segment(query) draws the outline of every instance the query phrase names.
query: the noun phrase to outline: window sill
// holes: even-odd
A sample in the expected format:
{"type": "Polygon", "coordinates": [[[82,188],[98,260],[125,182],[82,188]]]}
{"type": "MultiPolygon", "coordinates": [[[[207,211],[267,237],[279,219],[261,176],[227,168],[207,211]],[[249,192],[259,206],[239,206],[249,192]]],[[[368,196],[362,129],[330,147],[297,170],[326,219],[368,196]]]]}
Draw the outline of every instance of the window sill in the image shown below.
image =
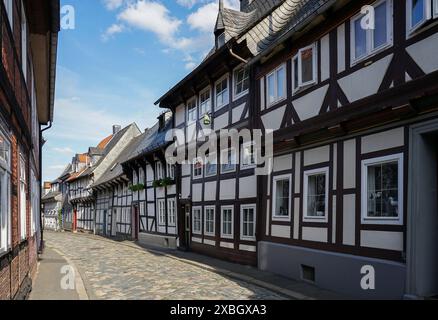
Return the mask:
{"type": "Polygon", "coordinates": [[[226,104],[219,106],[215,106],[214,111],[217,112],[230,105],[229,104],[228,102],[227,104],[226,104]]]}
{"type": "Polygon", "coordinates": [[[302,85],[298,87],[295,89],[293,89],[292,95],[296,95],[307,90],[312,87],[316,85],[317,83],[315,80],[314,82],[304,85],[302,85]]]}
{"type": "Polygon", "coordinates": [[[243,241],[256,242],[256,237],[241,237],[240,240],[243,241]]]}
{"type": "Polygon", "coordinates": [[[353,67],[359,64],[364,63],[366,67],[376,62],[377,61],[372,60],[373,57],[391,47],[392,45],[393,47],[392,39],[390,42],[367,54],[363,57],[356,59],[352,59],[351,63],[351,67],[353,67]]]}
{"type": "Polygon", "coordinates": [[[305,217],[303,218],[303,222],[308,223],[328,223],[328,217],[326,216],[324,217],[314,217],[316,218],[305,217]]]}
{"type": "Polygon", "coordinates": [[[257,165],[244,165],[239,168],[242,170],[248,170],[257,168],[257,165]]]}
{"type": "Polygon", "coordinates": [[[232,101],[234,102],[242,98],[247,95],[248,95],[249,91],[250,90],[247,90],[237,95],[233,96],[233,100],[232,101]]]}
{"type": "Polygon", "coordinates": [[[276,100],[267,104],[267,108],[265,109],[269,109],[277,105],[278,105],[283,102],[287,100],[287,97],[283,97],[283,98],[276,100]]]}
{"type": "Polygon", "coordinates": [[[221,234],[221,239],[228,240],[234,240],[234,236],[232,235],[225,235],[221,234]]]}
{"type": "Polygon", "coordinates": [[[272,220],[272,221],[277,222],[290,222],[291,220],[291,216],[279,216],[273,215],[272,220]]]}
{"type": "Polygon", "coordinates": [[[401,226],[403,225],[403,221],[399,218],[392,218],[394,219],[388,218],[362,218],[362,219],[361,223],[364,225],[384,225],[401,226]]]}

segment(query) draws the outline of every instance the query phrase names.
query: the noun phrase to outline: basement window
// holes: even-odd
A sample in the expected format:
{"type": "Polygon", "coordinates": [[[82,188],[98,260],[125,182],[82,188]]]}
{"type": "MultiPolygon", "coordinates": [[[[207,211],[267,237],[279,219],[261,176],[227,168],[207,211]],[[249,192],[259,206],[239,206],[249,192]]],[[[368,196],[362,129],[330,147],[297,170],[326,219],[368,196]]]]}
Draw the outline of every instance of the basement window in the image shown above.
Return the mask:
{"type": "Polygon", "coordinates": [[[316,268],[304,265],[301,265],[302,276],[302,280],[314,283],[316,282],[315,269],[316,268]]]}

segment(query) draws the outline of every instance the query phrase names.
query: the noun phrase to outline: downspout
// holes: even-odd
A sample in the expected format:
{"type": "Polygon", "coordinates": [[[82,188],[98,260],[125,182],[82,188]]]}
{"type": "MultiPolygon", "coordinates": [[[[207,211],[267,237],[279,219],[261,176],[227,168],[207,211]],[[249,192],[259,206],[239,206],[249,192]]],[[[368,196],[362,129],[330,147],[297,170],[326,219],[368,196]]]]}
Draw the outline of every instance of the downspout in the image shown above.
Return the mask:
{"type": "MultiPolygon", "coordinates": [[[[43,137],[43,132],[44,132],[52,128],[53,123],[54,122],[50,121],[48,126],[44,129],[40,129],[40,134],[39,155],[39,163],[40,183],[42,183],[42,151],[43,143],[42,145],[43,137]]],[[[41,189],[40,191],[40,209],[39,207],[40,213],[39,217],[40,223],[40,242],[38,252],[41,255],[44,249],[44,239],[43,235],[44,229],[42,218],[41,203],[42,194],[41,196],[41,189]]]]}
{"type": "Polygon", "coordinates": [[[247,62],[249,61],[245,59],[233,52],[233,48],[231,46],[229,49],[229,53],[234,57],[239,60],[245,64],[249,63],[247,62]]]}

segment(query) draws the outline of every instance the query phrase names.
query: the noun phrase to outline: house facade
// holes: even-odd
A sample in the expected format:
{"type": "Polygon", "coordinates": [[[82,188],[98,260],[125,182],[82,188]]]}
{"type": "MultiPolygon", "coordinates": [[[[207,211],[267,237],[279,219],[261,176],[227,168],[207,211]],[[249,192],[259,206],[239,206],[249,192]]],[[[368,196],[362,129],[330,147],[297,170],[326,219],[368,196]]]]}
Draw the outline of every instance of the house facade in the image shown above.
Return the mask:
{"type": "Polygon", "coordinates": [[[437,95],[438,65],[434,57],[438,49],[438,2],[429,0],[375,1],[261,1],[241,1],[241,12],[224,8],[221,2],[215,33],[217,46],[195,70],[157,101],[159,105],[174,111],[173,128],[185,131],[185,151],[202,149],[202,143],[193,138],[204,129],[218,131],[222,129],[256,129],[273,138],[273,154],[270,160],[271,172],[267,175],[255,175],[254,169],[263,165],[253,143],[220,146],[208,151],[208,158],[186,158],[187,163],[177,167],[179,242],[191,250],[230,260],[257,265],[260,269],[315,283],[319,286],[360,298],[428,297],[438,294],[438,282],[435,270],[438,264],[437,215],[437,95]],[[376,278],[376,288],[370,291],[363,287],[364,270],[370,270],[376,278]],[[370,13],[374,15],[375,28],[365,28],[370,13]]]}
{"type": "Polygon", "coordinates": [[[1,46],[2,59],[0,65],[0,223],[0,299],[4,300],[25,298],[29,292],[32,284],[31,278],[36,272],[38,250],[42,249],[42,238],[40,205],[41,189],[41,172],[42,130],[41,126],[51,124],[53,118],[56,65],[57,37],[59,30],[59,1],[20,1],[6,0],[0,2],[1,46]]]}
{"type": "Polygon", "coordinates": [[[47,187],[43,194],[41,199],[43,219],[42,220],[43,224],[42,224],[45,230],[53,230],[55,231],[61,228],[62,222],[60,218],[62,211],[62,198],[61,185],[59,179],[50,183],[46,183],[45,187],[47,187]]]}

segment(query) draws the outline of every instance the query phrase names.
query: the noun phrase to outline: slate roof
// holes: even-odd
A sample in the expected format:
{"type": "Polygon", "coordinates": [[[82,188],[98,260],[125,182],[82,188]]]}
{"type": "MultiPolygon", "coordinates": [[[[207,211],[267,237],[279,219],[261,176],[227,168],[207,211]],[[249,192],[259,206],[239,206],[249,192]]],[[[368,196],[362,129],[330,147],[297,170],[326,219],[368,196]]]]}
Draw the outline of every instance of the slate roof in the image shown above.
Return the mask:
{"type": "Polygon", "coordinates": [[[49,202],[47,201],[53,200],[57,197],[61,195],[61,193],[62,192],[58,191],[53,192],[51,191],[49,192],[41,198],[41,200],[44,204],[44,202],[49,202]]]}
{"type": "Polygon", "coordinates": [[[165,138],[167,131],[172,128],[172,119],[168,119],[164,128],[160,132],[158,123],[152,128],[131,140],[131,141],[121,153],[119,157],[110,165],[108,170],[101,176],[99,180],[94,183],[93,187],[101,185],[120,177],[124,174],[122,165],[141,156],[155,151],[169,144],[165,138]]]}

